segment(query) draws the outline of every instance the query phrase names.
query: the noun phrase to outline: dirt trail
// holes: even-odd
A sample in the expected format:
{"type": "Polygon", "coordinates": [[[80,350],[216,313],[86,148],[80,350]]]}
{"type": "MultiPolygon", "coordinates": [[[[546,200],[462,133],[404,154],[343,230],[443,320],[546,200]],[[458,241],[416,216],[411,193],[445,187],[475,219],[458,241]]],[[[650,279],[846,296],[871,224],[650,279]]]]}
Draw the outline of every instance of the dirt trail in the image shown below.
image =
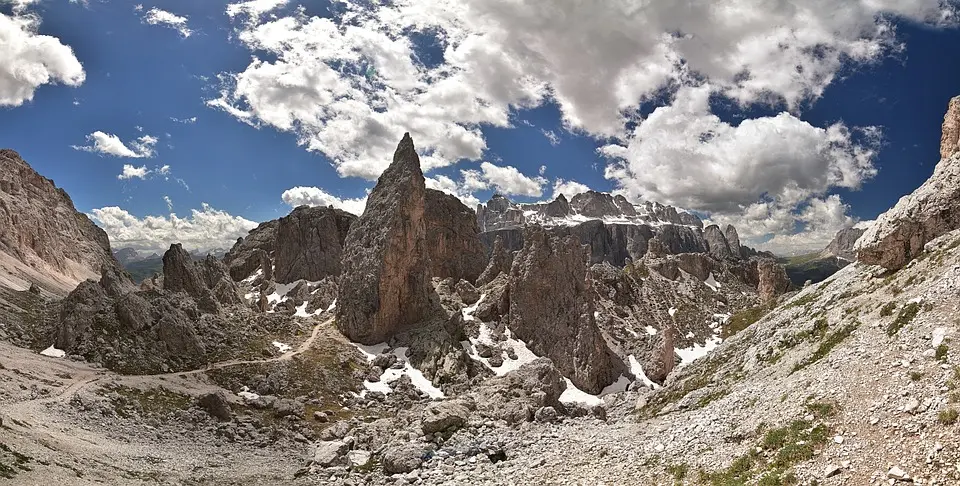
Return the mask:
{"type": "MultiPolygon", "coordinates": [[[[82,391],[102,381],[109,380],[115,380],[130,384],[141,385],[152,383],[165,383],[169,379],[173,379],[201,375],[209,371],[244,365],[254,365],[278,362],[288,361],[310,349],[317,338],[322,327],[332,323],[332,318],[315,325],[310,336],[295,348],[279,356],[264,359],[252,360],[230,360],[209,364],[205,367],[200,369],[148,375],[120,375],[112,372],[97,370],[81,363],[71,363],[67,367],[73,369],[72,376],[61,391],[55,395],[24,400],[9,404],[0,405],[0,413],[9,414],[17,409],[30,408],[37,404],[60,403],[68,403],[71,399],[82,391]]],[[[199,386],[196,388],[208,388],[199,386]]]]}

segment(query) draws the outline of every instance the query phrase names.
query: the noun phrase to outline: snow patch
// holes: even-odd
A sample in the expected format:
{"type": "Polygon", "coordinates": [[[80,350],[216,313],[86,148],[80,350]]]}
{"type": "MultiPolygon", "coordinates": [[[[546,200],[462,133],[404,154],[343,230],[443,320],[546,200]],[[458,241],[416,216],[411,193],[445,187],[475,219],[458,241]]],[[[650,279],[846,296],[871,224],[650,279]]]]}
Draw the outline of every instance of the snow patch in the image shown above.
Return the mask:
{"type": "Polygon", "coordinates": [[[259,399],[260,395],[250,391],[250,390],[247,386],[243,386],[240,392],[237,393],[237,395],[245,400],[249,401],[253,401],[259,399]]]}
{"type": "Polygon", "coordinates": [[[602,390],[599,394],[595,395],[586,392],[576,387],[569,378],[564,378],[567,386],[565,390],[559,398],[560,402],[566,404],[578,403],[590,406],[602,405],[602,397],[615,393],[625,392],[631,382],[628,377],[621,375],[616,381],[602,390]]]}
{"type": "Polygon", "coordinates": [[[293,348],[289,345],[278,341],[274,341],[273,340],[272,345],[277,348],[280,353],[286,353],[288,352],[293,348]]]}
{"type": "MultiPolygon", "coordinates": [[[[407,359],[408,348],[400,347],[392,351],[403,364],[403,369],[390,368],[384,371],[377,382],[373,382],[366,380],[362,383],[365,389],[360,396],[364,396],[368,391],[375,391],[388,394],[393,391],[389,385],[404,375],[408,376],[415,387],[433,399],[445,398],[444,393],[430,382],[421,371],[413,367],[407,359]]],[[[378,355],[383,353],[389,346],[385,343],[367,346],[356,343],[351,343],[365,356],[368,362],[373,360],[378,355]]]]}
{"type": "Polygon", "coordinates": [[[651,326],[647,325],[649,326],[646,326],[645,330],[648,335],[653,336],[657,334],[657,330],[651,326]]]}
{"type": "Polygon", "coordinates": [[[462,309],[462,314],[464,321],[473,321],[476,319],[473,315],[476,311],[487,295],[482,293],[477,302],[470,306],[466,307],[462,309]]]}
{"type": "Polygon", "coordinates": [[[66,354],[64,350],[57,349],[54,345],[52,345],[39,353],[40,355],[56,358],[63,358],[66,354]]]}
{"type": "Polygon", "coordinates": [[[308,303],[307,301],[304,301],[303,304],[297,307],[294,316],[301,317],[311,317],[311,314],[307,313],[306,310],[308,303]]]}
{"type": "Polygon", "coordinates": [[[504,330],[505,340],[497,344],[492,338],[492,330],[487,323],[482,323],[479,327],[479,334],[477,338],[471,338],[467,341],[460,342],[464,349],[472,359],[480,362],[489,368],[498,376],[502,376],[521,367],[525,364],[533,361],[538,358],[527,346],[524,341],[513,338],[512,333],[509,329],[504,330]],[[480,357],[476,349],[478,344],[483,344],[492,347],[498,347],[504,351],[502,366],[494,367],[489,363],[489,359],[480,357]],[[512,349],[517,356],[516,360],[510,358],[506,353],[507,349],[512,349]]]}
{"type": "Polygon", "coordinates": [[[628,355],[628,361],[630,366],[630,370],[633,375],[646,386],[653,389],[657,389],[661,387],[648,378],[644,371],[642,366],[636,359],[634,355],[628,355]]]}
{"type": "Polygon", "coordinates": [[[719,336],[715,335],[707,340],[703,345],[694,343],[692,347],[680,349],[681,348],[675,348],[675,352],[680,356],[681,360],[680,366],[684,366],[700,358],[704,357],[719,346],[722,340],[719,336]]]}
{"type": "Polygon", "coordinates": [[[671,317],[675,316],[675,315],[678,310],[677,308],[671,307],[670,308],[668,312],[671,317]]]}
{"type": "Polygon", "coordinates": [[[714,291],[716,292],[720,289],[721,285],[715,278],[713,273],[711,272],[707,279],[704,283],[714,291]]]}
{"type": "Polygon", "coordinates": [[[326,310],[327,312],[331,311],[335,309],[337,303],[337,299],[334,299],[334,300],[326,310]]]}
{"type": "Polygon", "coordinates": [[[258,268],[257,271],[241,281],[241,283],[244,283],[249,284],[256,280],[258,278],[263,275],[263,270],[260,268],[258,268]]]}

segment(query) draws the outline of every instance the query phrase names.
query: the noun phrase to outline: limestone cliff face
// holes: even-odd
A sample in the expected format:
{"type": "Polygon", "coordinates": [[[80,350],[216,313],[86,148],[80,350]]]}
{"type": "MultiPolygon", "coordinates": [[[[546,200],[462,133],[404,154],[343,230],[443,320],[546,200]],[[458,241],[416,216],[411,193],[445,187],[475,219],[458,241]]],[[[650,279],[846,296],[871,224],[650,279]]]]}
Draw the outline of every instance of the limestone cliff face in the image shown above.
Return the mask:
{"type": "Polygon", "coordinates": [[[54,185],[53,181],[38,174],[13,150],[1,149],[0,154],[0,271],[0,285],[27,288],[34,282],[56,294],[66,295],[80,282],[89,278],[97,279],[105,268],[119,269],[119,264],[112,254],[107,234],[76,209],[67,193],[54,185]]]}
{"type": "Polygon", "coordinates": [[[894,207],[879,217],[857,241],[855,246],[858,260],[893,270],[901,268],[922,252],[925,244],[937,237],[960,227],[960,154],[957,150],[957,133],[960,115],[960,97],[952,99],[944,123],[944,131],[941,143],[941,154],[944,158],[938,163],[932,176],[919,188],[911,194],[900,199],[894,207]]]}
{"type": "Polygon", "coordinates": [[[476,216],[473,210],[466,206],[456,197],[436,190],[427,189],[425,195],[425,220],[428,252],[430,259],[430,276],[475,282],[486,266],[486,251],[479,237],[479,229],[476,216]]]}
{"type": "Polygon", "coordinates": [[[703,238],[710,254],[716,258],[721,259],[726,259],[733,258],[733,253],[729,244],[724,234],[717,225],[710,225],[704,229],[703,238]]]}
{"type": "Polygon", "coordinates": [[[742,246],[737,229],[732,225],[727,225],[724,230],[724,235],[730,249],[735,259],[743,258],[743,253],[742,246]]]}
{"type": "Polygon", "coordinates": [[[960,97],[954,97],[949,103],[942,127],[941,148],[940,147],[941,159],[949,158],[960,150],[960,97]]]}
{"type": "Polygon", "coordinates": [[[577,387],[590,393],[598,393],[625,372],[625,365],[608,346],[595,320],[595,295],[587,266],[588,254],[576,238],[569,236],[563,238],[552,236],[540,227],[532,226],[525,229],[524,246],[514,259],[509,282],[510,302],[508,324],[513,333],[520,339],[525,341],[534,353],[552,360],[563,375],[568,377],[577,387]]]}
{"type": "Polygon", "coordinates": [[[790,286],[790,281],[788,276],[784,267],[772,260],[766,259],[761,259],[757,264],[759,279],[758,291],[761,301],[766,302],[774,301],[780,295],[788,291],[790,286]]]}
{"type": "Polygon", "coordinates": [[[850,228],[839,231],[834,238],[821,253],[821,257],[839,257],[848,260],[854,260],[856,256],[854,249],[857,240],[864,234],[865,230],[857,228],[850,228]]]}
{"type": "Polygon", "coordinates": [[[365,211],[351,227],[346,239],[341,265],[342,271],[337,309],[336,322],[341,331],[352,340],[366,344],[374,344],[384,341],[398,331],[421,320],[426,316],[432,290],[430,279],[425,218],[425,182],[420,166],[420,161],[410,135],[406,134],[399,144],[392,163],[383,173],[368,198],[365,211]]]}
{"type": "Polygon", "coordinates": [[[275,259],[275,280],[279,283],[290,283],[298,280],[319,281],[327,276],[340,276],[342,251],[349,229],[356,217],[346,212],[329,207],[312,207],[302,206],[295,209],[287,216],[280,219],[277,228],[275,259]]]}

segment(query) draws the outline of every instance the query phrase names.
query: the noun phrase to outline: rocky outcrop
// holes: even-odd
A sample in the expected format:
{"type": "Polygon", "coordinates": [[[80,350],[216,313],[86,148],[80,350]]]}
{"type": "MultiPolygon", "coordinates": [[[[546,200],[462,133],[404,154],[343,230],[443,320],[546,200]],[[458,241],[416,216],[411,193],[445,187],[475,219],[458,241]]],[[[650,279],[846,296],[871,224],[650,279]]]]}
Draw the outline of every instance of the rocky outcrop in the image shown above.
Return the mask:
{"type": "Polygon", "coordinates": [[[759,280],[758,291],[761,301],[766,302],[774,301],[777,297],[788,291],[791,283],[784,267],[772,260],[762,259],[757,262],[759,280]]]}
{"type": "Polygon", "coordinates": [[[425,220],[428,252],[430,260],[430,273],[432,277],[446,278],[451,277],[456,280],[466,280],[473,283],[483,271],[487,262],[485,249],[479,238],[479,229],[475,213],[454,196],[427,188],[425,196],[425,220]]]}
{"type": "Polygon", "coordinates": [[[710,225],[704,229],[703,238],[709,252],[713,257],[720,259],[728,259],[733,257],[733,253],[724,234],[717,225],[710,225]]]}
{"type": "Polygon", "coordinates": [[[728,224],[725,228],[723,233],[734,258],[737,259],[743,258],[743,252],[738,232],[734,226],[728,224]]]}
{"type": "Polygon", "coordinates": [[[942,127],[942,133],[940,149],[941,160],[949,158],[960,150],[960,97],[954,97],[949,101],[948,108],[942,127]]]}
{"type": "Polygon", "coordinates": [[[494,242],[492,252],[490,258],[486,267],[477,280],[477,286],[482,286],[492,281],[500,274],[509,274],[513,263],[512,254],[505,249],[502,238],[498,236],[494,242]]]}
{"type": "Polygon", "coordinates": [[[280,218],[276,231],[274,280],[279,283],[290,283],[298,280],[319,281],[326,277],[340,275],[343,246],[350,227],[357,218],[351,214],[331,207],[313,207],[301,206],[296,208],[287,216],[280,218]]]}
{"type": "Polygon", "coordinates": [[[345,242],[336,318],[338,328],[352,340],[366,344],[374,344],[384,341],[401,329],[422,320],[426,315],[432,290],[429,272],[425,217],[425,184],[418,155],[409,134],[405,134],[396,151],[392,164],[384,171],[368,198],[365,211],[351,227],[345,242]]]}
{"type": "Polygon", "coordinates": [[[479,205],[476,212],[479,228],[483,231],[489,231],[506,228],[522,226],[525,222],[523,210],[501,194],[495,193],[487,203],[486,205],[479,205]]]}
{"type": "MultiPolygon", "coordinates": [[[[925,244],[937,237],[960,227],[960,153],[952,153],[938,163],[932,176],[919,188],[911,194],[900,199],[896,205],[877,219],[857,241],[855,247],[859,261],[873,265],[878,265],[890,270],[898,270],[922,253],[925,244]]],[[[955,128],[960,99],[956,98],[951,102],[946,121],[942,150],[945,154],[955,150],[956,140],[955,128]]]]}
{"type": "Polygon", "coordinates": [[[838,257],[847,260],[852,261],[856,259],[856,255],[854,249],[857,240],[864,234],[865,230],[858,228],[848,228],[838,232],[834,238],[821,253],[820,257],[838,257]]]}
{"type": "Polygon", "coordinates": [[[539,213],[546,218],[562,218],[568,216],[571,212],[571,205],[563,194],[560,194],[555,200],[543,206],[539,213]]]}
{"type": "Polygon", "coordinates": [[[277,231],[279,224],[279,220],[273,220],[261,224],[256,228],[250,231],[246,237],[240,238],[224,257],[223,261],[228,266],[230,275],[235,281],[240,281],[260,270],[266,280],[273,280],[272,257],[276,249],[277,231]]]}
{"type": "Polygon", "coordinates": [[[217,312],[219,307],[210,290],[202,278],[190,254],[183,249],[180,243],[171,245],[170,249],[163,255],[163,289],[170,293],[183,292],[195,299],[201,309],[210,312],[217,312]]]}
{"type": "Polygon", "coordinates": [[[107,235],[83,214],[77,211],[67,193],[54,185],[53,181],[38,174],[13,150],[1,149],[0,154],[0,275],[0,285],[25,290],[35,283],[56,294],[66,295],[85,279],[98,279],[105,268],[121,268],[112,253],[107,235]]]}
{"type": "Polygon", "coordinates": [[[568,377],[577,387],[591,393],[598,393],[624,373],[624,364],[608,346],[595,321],[594,312],[594,294],[587,268],[587,253],[577,240],[569,236],[561,239],[536,226],[531,226],[525,231],[523,248],[514,259],[509,286],[510,303],[508,325],[516,336],[527,343],[531,350],[538,355],[550,358],[563,375],[568,377]]]}

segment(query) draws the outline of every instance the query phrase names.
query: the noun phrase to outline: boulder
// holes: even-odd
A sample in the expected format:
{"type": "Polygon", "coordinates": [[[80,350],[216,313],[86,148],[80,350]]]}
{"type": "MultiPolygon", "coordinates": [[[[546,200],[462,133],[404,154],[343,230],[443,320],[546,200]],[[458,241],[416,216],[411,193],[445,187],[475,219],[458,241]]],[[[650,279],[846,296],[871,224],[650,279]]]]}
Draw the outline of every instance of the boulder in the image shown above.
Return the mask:
{"type": "Polygon", "coordinates": [[[312,464],[324,468],[334,466],[343,462],[349,449],[349,445],[342,441],[321,441],[315,444],[312,464]]]}
{"type": "Polygon", "coordinates": [[[483,271],[486,264],[486,251],[480,240],[476,215],[473,210],[466,206],[457,197],[428,188],[425,193],[425,218],[427,245],[430,262],[429,272],[432,277],[445,278],[474,282],[483,271]]]}
{"type": "Polygon", "coordinates": [[[625,370],[624,364],[607,345],[594,317],[595,297],[587,268],[587,253],[576,239],[552,237],[543,229],[537,226],[530,226],[524,232],[524,247],[515,258],[509,282],[509,306],[508,324],[512,332],[527,344],[536,355],[550,358],[563,375],[568,377],[577,387],[590,393],[597,393],[617,379],[625,370]]]}
{"type": "Polygon", "coordinates": [[[933,174],[923,185],[911,194],[900,199],[894,207],[883,214],[868,228],[855,244],[858,260],[868,264],[881,266],[889,270],[900,269],[923,252],[924,245],[935,238],[960,227],[960,153],[957,153],[957,128],[960,117],[960,96],[951,100],[948,112],[945,117],[941,153],[943,157],[937,165],[933,174]]]}
{"type": "Polygon", "coordinates": [[[350,469],[360,469],[368,467],[371,463],[372,459],[372,455],[369,451],[359,450],[354,450],[347,453],[347,464],[350,469]]]}
{"type": "Polygon", "coordinates": [[[460,428],[466,423],[470,416],[471,404],[463,400],[448,400],[450,401],[435,402],[430,404],[424,408],[421,417],[421,428],[424,434],[431,434],[441,432],[452,432],[460,428]]]}
{"type": "Polygon", "coordinates": [[[224,422],[233,418],[233,413],[227,398],[223,390],[211,393],[205,394],[198,399],[198,405],[213,417],[224,422]]]}
{"type": "Polygon", "coordinates": [[[392,163],[383,173],[368,198],[365,211],[351,227],[346,239],[341,267],[342,271],[336,316],[336,325],[351,340],[370,345],[382,342],[400,330],[424,319],[427,313],[432,289],[428,265],[429,260],[426,242],[425,211],[425,184],[418,157],[411,137],[406,133],[397,149],[392,163]]]}
{"type": "Polygon", "coordinates": [[[381,460],[385,474],[405,474],[417,469],[422,465],[425,448],[421,445],[413,443],[402,443],[388,446],[384,452],[381,460]]]}
{"type": "Polygon", "coordinates": [[[296,208],[287,216],[280,218],[276,232],[276,242],[274,278],[277,283],[290,283],[298,280],[319,281],[326,277],[340,275],[343,246],[350,227],[357,218],[347,212],[329,207],[315,207],[301,206],[296,208]]]}

